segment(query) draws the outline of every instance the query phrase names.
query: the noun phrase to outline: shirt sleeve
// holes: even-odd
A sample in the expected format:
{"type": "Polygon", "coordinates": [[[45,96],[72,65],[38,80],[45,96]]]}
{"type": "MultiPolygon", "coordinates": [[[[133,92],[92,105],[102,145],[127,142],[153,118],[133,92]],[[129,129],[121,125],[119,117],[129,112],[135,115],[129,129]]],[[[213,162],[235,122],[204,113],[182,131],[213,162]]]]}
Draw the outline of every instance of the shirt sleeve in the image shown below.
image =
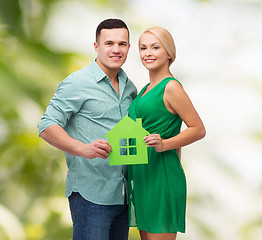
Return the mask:
{"type": "Polygon", "coordinates": [[[57,124],[64,128],[72,115],[80,110],[82,103],[82,98],[78,88],[76,84],[76,79],[69,77],[64,80],[59,86],[49,104],[47,108],[38,125],[39,134],[47,128],[52,125],[57,124]]]}

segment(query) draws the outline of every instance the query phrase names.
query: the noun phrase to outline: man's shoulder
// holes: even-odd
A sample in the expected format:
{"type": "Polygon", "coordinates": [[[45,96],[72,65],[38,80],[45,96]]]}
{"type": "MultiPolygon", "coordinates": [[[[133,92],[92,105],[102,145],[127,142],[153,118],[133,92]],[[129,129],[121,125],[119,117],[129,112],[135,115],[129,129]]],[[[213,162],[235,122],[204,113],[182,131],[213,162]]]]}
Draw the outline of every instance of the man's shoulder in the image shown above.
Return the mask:
{"type": "Polygon", "coordinates": [[[74,72],[73,72],[65,78],[63,82],[65,82],[78,83],[78,84],[83,82],[92,81],[94,78],[95,80],[91,67],[89,66],[87,66],[85,67],[74,72]]]}
{"type": "Polygon", "coordinates": [[[92,74],[92,70],[90,66],[87,66],[83,68],[71,73],[68,77],[75,78],[81,78],[89,76],[92,74]]]}

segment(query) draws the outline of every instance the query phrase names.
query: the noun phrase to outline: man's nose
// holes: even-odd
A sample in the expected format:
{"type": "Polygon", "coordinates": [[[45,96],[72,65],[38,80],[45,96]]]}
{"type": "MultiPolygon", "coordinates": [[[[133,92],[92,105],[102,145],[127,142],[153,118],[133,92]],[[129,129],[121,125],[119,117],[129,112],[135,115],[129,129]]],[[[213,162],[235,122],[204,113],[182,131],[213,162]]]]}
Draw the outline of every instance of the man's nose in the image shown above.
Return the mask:
{"type": "Polygon", "coordinates": [[[118,44],[114,44],[113,46],[113,50],[112,48],[113,52],[119,52],[119,48],[120,49],[118,44]]]}

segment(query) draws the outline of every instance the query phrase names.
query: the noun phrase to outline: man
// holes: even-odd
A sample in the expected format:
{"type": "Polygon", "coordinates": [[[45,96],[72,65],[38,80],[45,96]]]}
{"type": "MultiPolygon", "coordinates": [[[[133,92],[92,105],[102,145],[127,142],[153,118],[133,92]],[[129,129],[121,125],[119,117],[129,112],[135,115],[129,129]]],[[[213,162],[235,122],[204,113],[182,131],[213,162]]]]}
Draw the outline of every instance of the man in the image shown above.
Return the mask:
{"type": "Polygon", "coordinates": [[[96,41],[94,45],[97,57],[91,65],[69,75],[59,86],[38,126],[40,136],[50,144],[65,152],[68,169],[66,184],[66,198],[68,196],[73,224],[73,240],[128,240],[128,214],[125,193],[125,172],[123,166],[109,166],[108,154],[112,149],[109,143],[102,137],[127,114],[130,103],[136,95],[136,88],[121,68],[125,61],[129,50],[129,32],[125,23],[118,19],[107,19],[99,24],[96,31],[96,41]]]}

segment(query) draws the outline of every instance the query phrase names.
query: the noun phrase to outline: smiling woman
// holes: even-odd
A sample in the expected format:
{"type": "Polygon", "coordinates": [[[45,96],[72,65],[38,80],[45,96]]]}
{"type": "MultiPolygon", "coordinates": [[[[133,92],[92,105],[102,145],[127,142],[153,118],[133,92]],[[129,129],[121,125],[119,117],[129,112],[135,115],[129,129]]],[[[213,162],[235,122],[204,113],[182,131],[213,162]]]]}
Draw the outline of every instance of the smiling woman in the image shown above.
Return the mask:
{"type": "Polygon", "coordinates": [[[160,48],[161,47],[163,47],[168,55],[169,63],[170,66],[174,61],[176,57],[176,51],[175,44],[173,38],[170,33],[164,30],[163,28],[159,27],[154,27],[146,30],[139,40],[139,44],[141,44],[140,49],[140,58],[142,52],[147,49],[147,46],[144,45],[143,41],[146,41],[142,38],[148,38],[147,40],[150,41],[150,38],[154,38],[155,42],[154,41],[152,42],[151,40],[151,47],[156,50],[160,48]]]}
{"type": "Polygon", "coordinates": [[[144,127],[150,134],[144,138],[148,148],[148,165],[138,165],[128,166],[129,200],[130,225],[135,226],[139,229],[142,240],[159,240],[163,239],[170,240],[175,240],[178,232],[185,233],[186,189],[186,178],[178,154],[180,148],[201,139],[205,136],[205,128],[199,116],[182,86],[173,76],[169,69],[170,65],[175,60],[175,47],[173,39],[171,35],[167,30],[160,27],[154,27],[143,32],[139,40],[139,47],[140,57],[143,64],[149,72],[149,77],[150,83],[145,86],[131,104],[129,110],[129,114],[132,119],[141,118],[144,127]],[[180,132],[182,121],[186,124],[187,128],[180,132]]]}

